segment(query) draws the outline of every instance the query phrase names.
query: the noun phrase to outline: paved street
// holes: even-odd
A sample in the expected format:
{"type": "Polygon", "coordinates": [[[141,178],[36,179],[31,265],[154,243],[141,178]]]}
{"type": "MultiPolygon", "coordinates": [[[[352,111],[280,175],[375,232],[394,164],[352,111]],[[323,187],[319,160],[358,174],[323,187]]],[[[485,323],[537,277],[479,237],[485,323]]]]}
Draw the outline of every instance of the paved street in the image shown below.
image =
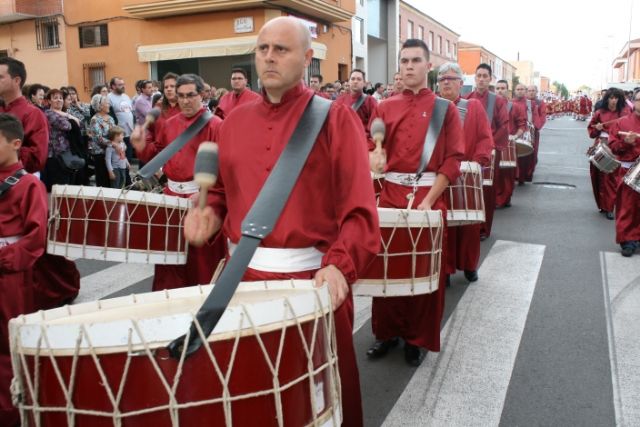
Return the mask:
{"type": "MultiPolygon", "coordinates": [[[[461,273],[454,277],[446,295],[446,314],[442,327],[442,352],[429,354],[422,366],[416,369],[406,366],[400,346],[382,360],[368,361],[364,353],[372,342],[369,298],[357,298],[354,338],[359,363],[366,425],[371,426],[538,426],[635,426],[640,425],[640,342],[637,338],[640,322],[640,257],[623,258],[614,240],[614,224],[597,211],[593,200],[585,151],[589,143],[583,122],[563,118],[548,122],[542,136],[539,162],[533,184],[517,187],[511,208],[496,211],[493,235],[483,243],[479,281],[469,286],[461,273]]],[[[77,260],[82,277],[81,301],[150,290],[153,267],[77,260]]]]}

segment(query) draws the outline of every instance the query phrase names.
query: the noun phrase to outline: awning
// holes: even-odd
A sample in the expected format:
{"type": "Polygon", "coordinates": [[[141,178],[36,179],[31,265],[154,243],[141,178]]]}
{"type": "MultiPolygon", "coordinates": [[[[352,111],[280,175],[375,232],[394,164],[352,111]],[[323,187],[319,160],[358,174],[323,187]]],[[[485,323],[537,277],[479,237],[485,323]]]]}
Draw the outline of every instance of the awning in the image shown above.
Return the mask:
{"type": "MultiPolygon", "coordinates": [[[[242,36],[238,37],[208,40],[189,42],[139,46],[137,50],[138,58],[140,62],[147,62],[180,59],[245,55],[253,53],[257,40],[257,36],[242,36]]],[[[319,59],[326,59],[326,53],[327,49],[326,45],[316,42],[312,42],[312,47],[314,51],[313,57],[319,59]]]]}

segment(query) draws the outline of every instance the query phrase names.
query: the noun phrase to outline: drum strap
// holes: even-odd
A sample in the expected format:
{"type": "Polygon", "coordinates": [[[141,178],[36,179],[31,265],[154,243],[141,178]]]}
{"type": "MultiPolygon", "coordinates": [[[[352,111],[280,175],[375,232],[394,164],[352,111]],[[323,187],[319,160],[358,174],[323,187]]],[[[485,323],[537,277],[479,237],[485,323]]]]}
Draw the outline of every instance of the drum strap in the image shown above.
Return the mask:
{"type": "Polygon", "coordinates": [[[488,94],[488,100],[487,111],[489,123],[490,127],[492,125],[494,114],[496,100],[496,96],[494,93],[490,92],[488,94]]]}
{"type": "Polygon", "coordinates": [[[215,285],[196,315],[196,320],[190,326],[189,339],[185,345],[186,335],[180,337],[169,344],[168,350],[172,357],[180,359],[184,350],[187,356],[193,353],[203,344],[196,322],[201,329],[204,337],[208,337],[224,313],[254,254],[263,239],[267,237],[273,229],[285,205],[321,130],[327,117],[332,102],[318,96],[313,96],[308,104],[289,141],[241,225],[242,236],[229,261],[226,265],[215,285]]]}
{"type": "Polygon", "coordinates": [[[28,173],[23,169],[18,169],[13,175],[8,177],[0,183],[0,198],[4,196],[9,190],[19,182],[20,178],[28,173]]]}
{"type": "Polygon", "coordinates": [[[512,101],[509,101],[507,105],[507,109],[509,113],[510,113],[512,109],[513,103],[512,101]]]}
{"type": "Polygon", "coordinates": [[[468,100],[464,99],[461,98],[458,102],[457,106],[462,124],[464,125],[465,120],[467,111],[468,109],[468,100]]]}
{"type": "Polygon", "coordinates": [[[137,176],[143,179],[149,178],[164,165],[189,141],[197,135],[211,119],[214,115],[210,112],[205,110],[196,121],[193,122],[190,126],[168,145],[149,162],[139,170],[137,176]]]}
{"type": "Polygon", "coordinates": [[[526,100],[527,110],[527,118],[529,123],[533,123],[532,116],[532,105],[531,100],[526,100]]]}
{"type": "Polygon", "coordinates": [[[367,96],[365,93],[362,93],[358,100],[353,104],[352,103],[352,107],[353,111],[358,111],[358,110],[363,104],[367,96]]]}
{"type": "Polygon", "coordinates": [[[416,173],[418,179],[426,169],[442,128],[447,109],[450,102],[440,97],[436,97],[433,111],[430,120],[428,129],[425,138],[423,150],[421,157],[420,164],[416,173]]]}

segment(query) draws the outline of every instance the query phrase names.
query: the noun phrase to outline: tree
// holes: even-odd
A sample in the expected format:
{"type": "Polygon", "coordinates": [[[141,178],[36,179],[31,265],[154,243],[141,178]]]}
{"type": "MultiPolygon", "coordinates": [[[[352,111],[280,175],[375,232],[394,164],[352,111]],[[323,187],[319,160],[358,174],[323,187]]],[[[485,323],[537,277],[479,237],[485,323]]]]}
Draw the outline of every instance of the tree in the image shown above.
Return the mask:
{"type": "Polygon", "coordinates": [[[553,85],[556,87],[561,98],[566,99],[570,98],[569,97],[569,92],[566,86],[562,83],[555,81],[554,80],[553,85]]]}

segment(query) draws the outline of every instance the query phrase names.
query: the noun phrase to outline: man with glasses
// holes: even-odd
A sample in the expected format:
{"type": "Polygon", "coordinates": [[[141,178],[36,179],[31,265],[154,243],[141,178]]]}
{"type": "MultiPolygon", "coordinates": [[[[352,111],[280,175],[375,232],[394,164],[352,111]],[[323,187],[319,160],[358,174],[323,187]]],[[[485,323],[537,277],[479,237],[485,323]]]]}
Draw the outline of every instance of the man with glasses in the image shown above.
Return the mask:
{"type": "MultiPolygon", "coordinates": [[[[617,190],[615,207],[616,243],[620,244],[622,256],[629,257],[640,247],[640,193],[622,181],[617,190]]],[[[609,134],[609,145],[613,153],[617,155],[621,165],[617,172],[621,179],[640,157],[640,92],[635,92],[633,96],[633,112],[612,124],[609,134]]]]}
{"type": "MultiPolygon", "coordinates": [[[[137,125],[131,136],[131,141],[138,154],[147,162],[179,136],[206,111],[202,103],[202,94],[204,90],[204,83],[201,77],[194,74],[183,74],[176,80],[176,91],[180,113],[168,118],[162,127],[156,130],[156,140],[148,144],[146,140],[146,131],[141,125],[137,125]]],[[[226,250],[224,240],[216,235],[202,247],[189,246],[186,265],[156,265],[153,286],[153,291],[209,283],[219,262],[225,255],[226,250]]],[[[201,142],[218,140],[218,128],[222,120],[215,115],[207,123],[192,139],[167,161],[162,170],[169,180],[163,193],[175,196],[188,198],[199,191],[199,186],[194,180],[193,173],[195,160],[198,148],[201,142]]]]}
{"type": "Polygon", "coordinates": [[[234,109],[240,105],[261,99],[261,97],[258,93],[254,92],[247,88],[248,81],[246,71],[241,68],[233,68],[231,75],[231,86],[232,90],[223,96],[220,100],[216,110],[216,115],[223,119],[227,117],[231,112],[234,109]]]}
{"type": "MultiPolygon", "coordinates": [[[[473,99],[468,100],[466,105],[462,106],[460,94],[463,85],[462,72],[458,64],[450,62],[440,66],[438,72],[438,81],[440,92],[440,96],[454,103],[460,110],[463,121],[463,128],[465,144],[465,154],[463,160],[475,162],[484,167],[489,167],[491,160],[491,153],[494,147],[491,129],[484,109],[480,101],[473,99]]],[[[465,278],[470,282],[474,282],[478,280],[477,270],[480,256],[480,240],[481,224],[468,225],[448,228],[447,255],[447,275],[455,274],[457,270],[463,270],[465,278]]]]}

